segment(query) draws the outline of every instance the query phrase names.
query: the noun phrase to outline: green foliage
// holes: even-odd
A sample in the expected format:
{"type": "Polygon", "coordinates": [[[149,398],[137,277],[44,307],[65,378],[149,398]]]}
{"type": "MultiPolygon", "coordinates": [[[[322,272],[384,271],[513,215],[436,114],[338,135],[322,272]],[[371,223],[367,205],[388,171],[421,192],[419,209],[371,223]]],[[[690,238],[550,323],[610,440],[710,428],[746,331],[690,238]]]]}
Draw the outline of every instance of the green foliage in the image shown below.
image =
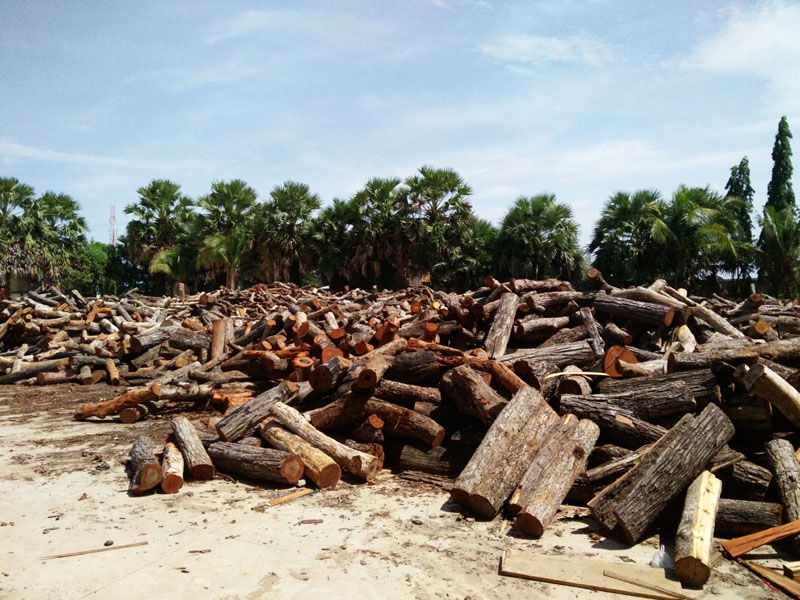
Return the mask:
{"type": "Polygon", "coordinates": [[[496,262],[501,274],[517,277],[540,279],[555,277],[570,279],[576,276],[582,259],[578,241],[578,227],[572,216],[570,206],[556,202],[555,194],[543,194],[530,197],[523,196],[517,199],[502,221],[496,244],[496,262]]]}
{"type": "Polygon", "coordinates": [[[800,291],[800,225],[796,214],[793,208],[789,207],[779,211],[771,206],[765,206],[763,216],[760,220],[762,227],[762,237],[761,250],[756,257],[760,270],[761,284],[767,288],[771,293],[780,297],[796,297],[800,291]]]}
{"type": "Polygon", "coordinates": [[[732,167],[730,176],[725,186],[726,192],[726,197],[738,198],[742,201],[736,211],[736,218],[739,224],[741,241],[749,242],[753,242],[751,213],[753,208],[753,202],[755,191],[751,185],[749,161],[745,155],[742,159],[739,164],[732,167]]]}
{"type": "Polygon", "coordinates": [[[201,236],[202,241],[196,260],[197,267],[221,268],[226,273],[225,286],[233,290],[238,287],[239,270],[243,259],[251,247],[253,240],[253,225],[257,195],[254,189],[241,180],[236,179],[229,182],[219,181],[212,183],[211,193],[198,199],[197,206],[204,212],[199,216],[198,232],[201,236]]]}
{"type": "Polygon", "coordinates": [[[791,181],[793,167],[791,159],[792,153],[790,142],[792,136],[787,119],[784,115],[780,121],[772,152],[773,166],[771,180],[768,186],[768,198],[765,206],[772,207],[779,212],[787,208],[796,209],[795,198],[791,181]]]}

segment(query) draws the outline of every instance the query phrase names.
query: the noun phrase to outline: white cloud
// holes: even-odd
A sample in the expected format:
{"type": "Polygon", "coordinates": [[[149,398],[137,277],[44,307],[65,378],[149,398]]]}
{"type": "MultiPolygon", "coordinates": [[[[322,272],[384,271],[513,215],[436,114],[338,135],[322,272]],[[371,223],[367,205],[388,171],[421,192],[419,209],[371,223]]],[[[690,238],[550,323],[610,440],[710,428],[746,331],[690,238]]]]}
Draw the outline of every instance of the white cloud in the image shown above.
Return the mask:
{"type": "Polygon", "coordinates": [[[120,157],[58,151],[44,148],[38,148],[17,143],[5,138],[0,138],[0,155],[4,160],[15,159],[27,159],[35,161],[87,165],[116,167],[130,169],[148,170],[159,169],[159,163],[150,162],[120,157]]]}
{"type": "Polygon", "coordinates": [[[590,36],[571,36],[563,38],[528,34],[506,34],[494,40],[481,45],[480,50],[485,54],[504,63],[509,63],[513,66],[550,63],[562,63],[585,64],[596,66],[610,61],[612,56],[610,48],[603,42],[590,36]]]}
{"type": "Polygon", "coordinates": [[[720,12],[723,22],[719,31],[701,42],[695,52],[683,61],[683,66],[727,76],[760,78],[768,83],[767,96],[778,111],[783,113],[800,110],[800,77],[798,73],[800,58],[800,4],[795,2],[768,1],[744,8],[738,7],[720,12]]]}

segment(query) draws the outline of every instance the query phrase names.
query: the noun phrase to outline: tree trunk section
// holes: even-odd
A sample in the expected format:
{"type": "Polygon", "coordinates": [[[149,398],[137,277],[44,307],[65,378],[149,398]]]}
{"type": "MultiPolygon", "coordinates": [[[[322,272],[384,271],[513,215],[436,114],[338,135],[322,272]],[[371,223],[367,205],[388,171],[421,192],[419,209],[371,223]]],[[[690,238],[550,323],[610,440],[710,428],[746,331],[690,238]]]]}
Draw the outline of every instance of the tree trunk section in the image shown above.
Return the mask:
{"type": "Polygon", "coordinates": [[[184,457],[186,467],[191,477],[196,480],[212,480],[216,474],[214,465],[208,455],[194,426],[184,416],[176,416],[171,419],[171,426],[178,446],[184,457]]]}
{"type": "Polygon", "coordinates": [[[333,487],[340,481],[341,469],[335,461],[323,452],[297,435],[287,431],[272,419],[267,419],[260,426],[260,432],[263,438],[276,449],[295,454],[299,456],[305,467],[305,475],[315,483],[320,489],[333,487]]]}
{"type": "Polygon", "coordinates": [[[721,450],[734,433],[733,425],[716,405],[710,404],[697,418],[687,414],[645,453],[635,467],[600,493],[588,505],[597,521],[609,530],[614,531],[632,545],[639,540],[668,502],[684,489],[686,485],[700,473],[715,454],[721,450]]]}
{"type": "Polygon", "coordinates": [[[412,408],[416,402],[424,402],[432,404],[441,404],[442,399],[440,390],[436,388],[419,386],[411,384],[406,384],[386,379],[382,379],[372,393],[376,397],[407,408],[412,408]]]}
{"type": "Polygon", "coordinates": [[[233,442],[252,433],[261,421],[269,416],[271,407],[278,403],[286,402],[291,395],[290,389],[284,382],[279,385],[259,395],[227,415],[216,425],[216,429],[222,441],[233,442]]]}
{"type": "Polygon", "coordinates": [[[694,412],[697,405],[686,383],[679,381],[655,384],[639,391],[619,391],[609,394],[594,394],[587,396],[572,394],[562,394],[560,400],[560,414],[573,413],[578,414],[586,418],[593,418],[593,414],[612,414],[620,413],[648,421],[675,414],[694,412]]]}
{"type": "Polygon", "coordinates": [[[782,504],[740,500],[735,500],[723,498],[719,502],[714,533],[715,537],[723,537],[732,538],[747,535],[781,525],[782,521],[782,504]]]}
{"type": "Polygon", "coordinates": [[[161,488],[163,492],[169,494],[178,492],[184,484],[184,461],[183,456],[175,444],[171,442],[167,442],[164,447],[162,463],[162,468],[163,478],[161,482],[161,488]]]}
{"type": "Polygon", "coordinates": [[[131,478],[129,486],[129,492],[137,495],[154,488],[160,484],[162,480],[162,470],[154,455],[150,438],[145,435],[141,435],[134,442],[130,454],[130,459],[131,478]]]}
{"type": "Polygon", "coordinates": [[[519,303],[519,297],[513,293],[504,293],[500,300],[500,304],[495,312],[493,321],[485,342],[484,346],[490,358],[498,358],[504,355],[506,350],[513,326],[515,317],[519,303]]]}
{"type": "Polygon", "coordinates": [[[536,452],[559,422],[558,416],[544,401],[540,393],[532,387],[525,387],[516,393],[508,405],[495,420],[478,448],[452,488],[450,497],[458,503],[471,506],[476,513],[485,519],[494,517],[504,501],[518,485],[536,452]]]}
{"type": "Polygon", "coordinates": [[[683,512],[676,536],[674,565],[676,575],[682,583],[695,587],[702,587],[708,580],[711,573],[712,555],[714,551],[713,540],[715,523],[722,486],[721,481],[708,471],[703,471],[692,483],[687,490],[683,512]]]}
{"type": "Polygon", "coordinates": [[[306,419],[303,415],[293,408],[281,403],[274,403],[271,409],[271,415],[284,426],[335,460],[342,468],[367,481],[372,481],[380,468],[378,461],[375,457],[352,449],[323,434],[310,423],[306,419]]]}
{"type": "Polygon", "coordinates": [[[484,425],[489,426],[508,402],[490,387],[481,376],[476,373],[472,368],[466,365],[462,365],[447,372],[442,378],[440,386],[444,394],[457,408],[462,414],[479,419],[484,425]]]}
{"type": "Polygon", "coordinates": [[[302,477],[304,470],[303,462],[297,455],[271,448],[261,448],[241,444],[224,442],[218,442],[209,446],[208,453],[219,470],[227,473],[231,473],[260,481],[269,481],[287,484],[294,484],[302,477]]]}
{"type": "MultiPolygon", "coordinates": [[[[782,439],[775,439],[767,443],[766,447],[771,466],[775,474],[779,495],[784,508],[784,518],[786,522],[794,521],[800,519],[800,465],[790,441],[782,439]]],[[[790,537],[790,542],[795,552],[800,551],[800,534],[790,537]]]]}
{"type": "Polygon", "coordinates": [[[515,523],[519,529],[535,537],[540,537],[547,526],[551,524],[560,505],[567,495],[575,480],[585,469],[587,459],[600,433],[599,428],[589,420],[580,421],[571,414],[563,418],[557,435],[553,435],[540,449],[526,473],[520,485],[520,493],[516,501],[520,509],[516,517],[515,523]]]}
{"type": "Polygon", "coordinates": [[[595,294],[593,305],[598,313],[614,320],[631,321],[652,327],[670,326],[675,316],[675,309],[663,305],[617,297],[606,294],[595,294]]]}
{"type": "Polygon", "coordinates": [[[111,400],[101,402],[92,404],[85,404],[79,407],[75,410],[74,417],[77,420],[84,420],[90,417],[104,417],[118,412],[126,408],[135,406],[144,402],[157,400],[160,395],[160,388],[158,384],[153,384],[149,387],[127,392],[111,400]]]}

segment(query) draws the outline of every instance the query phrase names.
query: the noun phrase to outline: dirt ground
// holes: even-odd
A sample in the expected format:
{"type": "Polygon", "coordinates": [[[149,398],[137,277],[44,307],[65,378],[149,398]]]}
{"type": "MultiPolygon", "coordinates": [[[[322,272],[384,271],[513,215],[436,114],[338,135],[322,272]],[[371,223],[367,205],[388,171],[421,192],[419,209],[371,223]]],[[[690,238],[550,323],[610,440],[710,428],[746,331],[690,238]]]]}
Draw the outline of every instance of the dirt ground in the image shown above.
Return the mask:
{"type": "MultiPolygon", "coordinates": [[[[534,599],[610,598],[614,595],[501,576],[497,570],[504,549],[563,557],[566,562],[578,558],[647,565],[659,545],[657,535],[630,549],[603,535],[584,507],[563,507],[554,526],[539,540],[525,539],[501,517],[486,523],[462,516],[439,487],[403,480],[385,471],[376,485],[341,482],[336,488],[271,507],[267,500],[288,491],[219,477],[211,482],[188,482],[179,493],[130,497],[124,463],[133,438],[147,432],[156,444],[164,441],[170,425],[163,418],[126,426],[110,419],[99,422],[74,422],[70,416],[78,404],[119,394],[119,388],[62,385],[45,388],[1,386],[0,396],[0,598],[28,599],[45,598],[207,598],[224,599],[348,597],[354,600],[375,598],[534,599]],[[99,548],[109,541],[117,546],[145,541],[141,546],[79,556],[44,560],[42,556],[99,548]]],[[[742,567],[723,558],[704,590],[685,590],[691,598],[787,598],[742,567]]],[[[762,565],[780,567],[779,555],[769,546],[756,551],[762,565]]]]}

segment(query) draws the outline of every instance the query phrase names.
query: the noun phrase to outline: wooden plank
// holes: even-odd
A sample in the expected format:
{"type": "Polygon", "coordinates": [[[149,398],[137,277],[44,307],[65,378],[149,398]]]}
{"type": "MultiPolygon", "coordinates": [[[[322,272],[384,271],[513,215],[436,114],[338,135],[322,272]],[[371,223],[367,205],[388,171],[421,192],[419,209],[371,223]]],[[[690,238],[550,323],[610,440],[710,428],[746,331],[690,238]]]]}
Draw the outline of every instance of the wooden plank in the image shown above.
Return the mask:
{"type": "Polygon", "coordinates": [[[554,584],[658,600],[674,600],[683,591],[679,582],[666,579],[664,571],[647,566],[625,565],[585,559],[577,557],[560,558],[539,554],[506,550],[501,559],[500,574],[554,584]],[[641,583],[635,584],[626,581],[612,580],[604,574],[605,570],[651,585],[663,588],[664,592],[647,591],[641,587],[641,583]]]}
{"type": "Polygon", "coordinates": [[[690,598],[682,594],[671,591],[661,586],[652,584],[645,581],[606,569],[603,574],[607,577],[635,585],[661,593],[681,600],[690,598]]]}
{"type": "Polygon", "coordinates": [[[305,488],[300,490],[295,491],[280,497],[274,498],[269,501],[269,505],[272,506],[276,505],[301,497],[314,493],[314,490],[309,488],[305,488]]]}
{"type": "Polygon", "coordinates": [[[771,569],[758,564],[740,559],[739,562],[751,570],[759,576],[782,589],[795,598],[800,598],[800,583],[777,572],[771,569]]]}
{"type": "Polygon", "coordinates": [[[752,550],[766,544],[800,533],[800,519],[776,527],[744,536],[725,541],[722,544],[723,548],[733,559],[743,555],[752,550]]]}
{"type": "Polygon", "coordinates": [[[148,545],[148,541],[143,541],[134,543],[116,546],[111,546],[100,548],[67,553],[44,556],[40,558],[43,560],[71,557],[85,555],[87,554],[103,552],[128,548],[148,545]]]}

